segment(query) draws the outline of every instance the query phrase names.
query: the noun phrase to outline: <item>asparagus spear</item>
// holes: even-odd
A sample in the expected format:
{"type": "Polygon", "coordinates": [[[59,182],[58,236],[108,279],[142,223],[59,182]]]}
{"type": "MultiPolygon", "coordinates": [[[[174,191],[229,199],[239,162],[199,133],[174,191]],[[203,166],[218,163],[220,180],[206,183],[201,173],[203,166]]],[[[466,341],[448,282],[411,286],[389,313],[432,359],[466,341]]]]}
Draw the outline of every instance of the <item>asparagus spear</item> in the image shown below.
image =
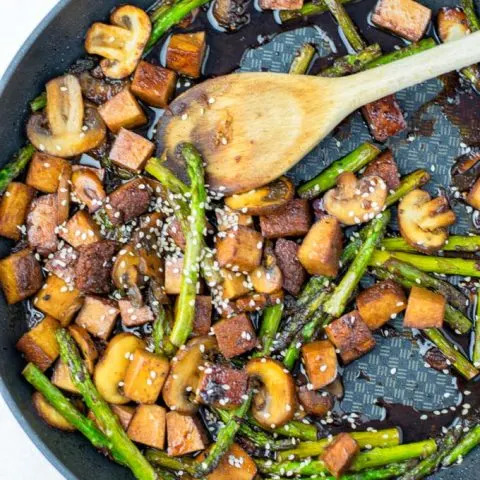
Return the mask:
{"type": "Polygon", "coordinates": [[[373,61],[381,56],[381,48],[377,43],[369,46],[357,53],[345,55],[334,60],[333,64],[320,72],[319,76],[326,77],[340,77],[356,73],[364,69],[373,61]]]}
{"type": "Polygon", "coordinates": [[[346,171],[352,172],[356,172],[379,155],[381,151],[375,146],[366,142],[349,154],[343,158],[334,162],[330,165],[322,172],[311,180],[300,186],[297,190],[298,195],[303,198],[312,199],[329,189],[335,186],[338,175],[346,171]]]}
{"type": "MultiPolygon", "coordinates": [[[[317,440],[318,431],[315,425],[311,424],[293,420],[282,426],[277,427],[271,430],[273,433],[287,437],[301,439],[299,440],[312,441],[317,440]]],[[[249,414],[247,414],[247,419],[250,424],[258,428],[264,428],[249,414]]]]}
{"type": "Polygon", "coordinates": [[[99,449],[107,449],[117,461],[124,464],[124,460],[118,452],[114,449],[111,441],[101,432],[93,421],[78,411],[56,386],[54,386],[38,367],[32,363],[28,363],[22,373],[25,378],[35,389],[39,391],[54,408],[70,423],[79,431],[91,442],[93,446],[99,449]]]}
{"type": "Polygon", "coordinates": [[[147,163],[145,170],[148,173],[158,180],[164,187],[170,191],[175,194],[182,194],[184,195],[189,192],[188,186],[179,179],[166,167],[162,164],[162,160],[156,157],[151,157],[147,163]]]}
{"type": "Polygon", "coordinates": [[[444,466],[450,466],[455,462],[459,460],[464,458],[470,451],[480,444],[480,424],[477,424],[462,438],[454,449],[443,459],[442,464],[444,466]]]}
{"type": "Polygon", "coordinates": [[[357,52],[361,51],[367,46],[366,44],[359,34],[357,29],[353,22],[340,1],[338,0],[324,0],[329,10],[336,19],[350,46],[357,52]]]}
{"type": "Polygon", "coordinates": [[[475,6],[473,0],[460,0],[460,4],[465,13],[467,17],[468,24],[471,31],[474,32],[480,30],[480,20],[475,11],[475,6]]]}
{"type": "Polygon", "coordinates": [[[61,359],[69,368],[71,380],[82,396],[87,406],[97,418],[112,446],[112,452],[116,452],[123,463],[131,469],[137,479],[142,480],[152,480],[156,479],[156,474],[152,467],[138,449],[128,437],[126,433],[120,424],[118,418],[111,410],[109,406],[99,394],[81,357],[75,343],[70,335],[64,328],[57,330],[56,335],[59,346],[61,359]]]}
{"type": "Polygon", "coordinates": [[[298,74],[296,75],[306,74],[316,51],[314,47],[310,44],[304,44],[299,50],[296,54],[294,59],[290,67],[289,73],[292,74],[298,74]]]}
{"type": "Polygon", "coordinates": [[[177,4],[179,0],[165,0],[157,2],[152,6],[149,12],[149,16],[152,23],[154,23],[160,19],[176,2],[177,4]]]}
{"type": "Polygon", "coordinates": [[[351,295],[366,271],[369,262],[376,246],[376,245],[384,234],[386,228],[391,217],[390,211],[386,210],[373,219],[367,228],[366,238],[359,250],[357,255],[335,290],[324,305],[324,311],[334,318],[340,317],[343,313],[347,303],[351,295]]]}
{"type": "MultiPolygon", "coordinates": [[[[450,236],[447,242],[442,249],[442,251],[455,252],[475,252],[480,251],[480,235],[473,235],[471,236],[450,236]]],[[[396,237],[394,238],[384,238],[380,244],[382,248],[391,251],[414,252],[412,253],[418,252],[401,237],[396,237]]]]}
{"type": "Polygon", "coordinates": [[[265,308],[259,334],[260,343],[262,347],[260,351],[255,353],[253,357],[261,357],[269,355],[273,348],[272,348],[282,316],[284,306],[281,304],[276,304],[276,305],[265,308]]]}
{"type": "Polygon", "coordinates": [[[205,206],[207,201],[207,196],[204,181],[203,159],[198,151],[193,145],[186,143],[181,146],[181,152],[186,162],[187,170],[191,183],[191,224],[186,233],[186,243],[181,283],[174,323],[170,337],[170,341],[178,347],[185,343],[193,328],[195,313],[195,301],[197,285],[200,268],[200,260],[204,243],[204,233],[206,226],[205,206]]]}
{"type": "Polygon", "coordinates": [[[429,340],[433,342],[437,347],[451,363],[456,370],[465,378],[469,380],[473,379],[479,374],[479,370],[476,369],[462,353],[455,348],[439,329],[433,328],[430,328],[422,330],[429,340]]]}
{"type": "Polygon", "coordinates": [[[166,308],[162,305],[158,305],[155,309],[156,318],[153,324],[152,339],[153,337],[154,349],[155,353],[159,354],[163,354],[170,358],[175,355],[176,349],[174,345],[170,341],[168,337],[170,330],[168,322],[166,308]]]}
{"type": "Polygon", "coordinates": [[[391,252],[376,250],[370,260],[369,266],[380,267],[390,260],[395,259],[414,265],[420,270],[428,272],[451,275],[458,275],[468,277],[480,277],[480,269],[476,260],[469,260],[458,258],[450,258],[420,255],[400,252],[391,252]]]}
{"type": "Polygon", "coordinates": [[[400,185],[396,190],[388,195],[386,201],[386,207],[391,206],[412,190],[418,188],[426,183],[430,180],[430,174],[424,170],[420,169],[413,172],[409,174],[402,178],[400,185]]]}
{"type": "MultiPolygon", "coordinates": [[[[391,428],[372,432],[351,432],[350,434],[357,442],[362,449],[375,447],[389,447],[401,444],[401,431],[397,428],[391,428]]],[[[330,441],[329,439],[325,438],[320,440],[312,442],[301,442],[293,449],[282,451],[277,454],[278,461],[285,461],[294,458],[299,459],[316,456],[321,454],[330,441]]]]}
{"type": "Polygon", "coordinates": [[[150,448],[146,450],[145,455],[146,459],[153,464],[172,471],[179,472],[185,472],[193,477],[198,476],[198,463],[194,462],[190,459],[185,457],[180,458],[171,456],[169,456],[166,452],[150,448]]]}
{"type": "Polygon", "coordinates": [[[9,183],[17,177],[25,168],[33,156],[36,150],[31,144],[29,144],[20,150],[14,159],[6,165],[0,171],[0,194],[2,194],[6,189],[9,183]]]}
{"type": "Polygon", "coordinates": [[[472,352],[472,361],[475,367],[480,367],[480,289],[477,289],[476,300],[477,301],[476,306],[475,322],[474,325],[475,327],[474,332],[473,343],[474,341],[472,352]]]}
{"type": "Polygon", "coordinates": [[[30,104],[31,109],[34,113],[40,110],[42,110],[46,107],[47,101],[46,92],[43,92],[35,98],[30,104]]]}
{"type": "MultiPolygon", "coordinates": [[[[359,472],[371,468],[381,467],[393,463],[403,462],[415,458],[422,458],[436,451],[438,447],[432,438],[424,441],[384,448],[375,448],[369,451],[360,452],[355,458],[350,468],[351,472],[359,472]]],[[[274,463],[268,460],[263,460],[257,459],[256,462],[261,473],[283,475],[286,471],[292,474],[307,475],[321,475],[328,472],[322,460],[316,460],[290,461],[278,463],[274,463]]]]}
{"type": "MultiPolygon", "coordinates": [[[[295,10],[288,10],[280,11],[280,18],[282,22],[293,20],[298,18],[311,16],[320,14],[324,13],[328,10],[328,6],[324,0],[317,0],[309,3],[305,3],[301,9],[295,10]]],[[[343,4],[348,3],[353,0],[339,0],[343,4]]]]}

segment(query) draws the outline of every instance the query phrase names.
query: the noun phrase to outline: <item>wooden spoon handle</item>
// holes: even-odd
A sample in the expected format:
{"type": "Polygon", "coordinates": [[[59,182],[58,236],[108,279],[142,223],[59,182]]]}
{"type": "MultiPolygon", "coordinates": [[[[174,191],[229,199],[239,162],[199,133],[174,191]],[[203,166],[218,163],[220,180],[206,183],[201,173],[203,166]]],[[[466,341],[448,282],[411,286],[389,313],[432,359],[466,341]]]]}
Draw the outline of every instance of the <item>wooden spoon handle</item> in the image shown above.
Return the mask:
{"type": "Polygon", "coordinates": [[[395,62],[343,78],[338,79],[342,99],[348,102],[352,111],[366,104],[451,71],[458,70],[476,63],[480,62],[480,30],[461,39],[440,45],[432,49],[395,62]]]}

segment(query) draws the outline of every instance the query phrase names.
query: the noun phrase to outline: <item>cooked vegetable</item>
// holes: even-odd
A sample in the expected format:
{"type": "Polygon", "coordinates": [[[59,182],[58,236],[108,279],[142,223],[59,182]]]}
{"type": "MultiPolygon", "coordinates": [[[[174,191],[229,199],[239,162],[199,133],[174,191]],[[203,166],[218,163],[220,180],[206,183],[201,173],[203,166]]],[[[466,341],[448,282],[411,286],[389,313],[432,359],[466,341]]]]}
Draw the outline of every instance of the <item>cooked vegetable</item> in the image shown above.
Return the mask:
{"type": "Polygon", "coordinates": [[[302,287],[306,280],[307,276],[306,271],[301,264],[298,258],[298,251],[299,247],[297,243],[291,240],[279,239],[275,244],[275,254],[278,265],[282,273],[283,279],[283,288],[292,295],[297,296],[300,292],[302,287]]]}
{"type": "Polygon", "coordinates": [[[301,197],[310,199],[318,196],[336,185],[338,177],[344,172],[356,172],[373,160],[380,154],[380,149],[369,143],[365,143],[343,158],[333,163],[317,176],[308,182],[300,186],[297,191],[301,197]]]}
{"type": "Polygon", "coordinates": [[[306,74],[312,61],[316,51],[314,46],[310,44],[304,44],[296,53],[289,70],[289,74],[295,74],[299,75],[306,74]]]}
{"type": "Polygon", "coordinates": [[[308,386],[303,386],[297,389],[297,395],[299,402],[307,414],[322,418],[326,416],[334,407],[334,398],[328,391],[320,391],[310,390],[308,386]]]}
{"type": "Polygon", "coordinates": [[[225,358],[229,359],[242,354],[255,348],[257,344],[256,334],[250,318],[245,312],[238,315],[223,319],[219,321],[212,327],[217,340],[219,349],[225,358]]]}
{"type": "Polygon", "coordinates": [[[343,6],[341,0],[324,0],[328,8],[337,21],[348,42],[353,49],[358,52],[362,50],[367,46],[365,42],[361,37],[350,17],[343,6]]]}
{"type": "Polygon", "coordinates": [[[109,403],[121,405],[131,401],[121,392],[120,388],[124,381],[126,373],[131,361],[134,359],[134,352],[138,349],[144,349],[145,345],[144,341],[132,334],[126,333],[120,333],[113,337],[103,355],[96,366],[94,374],[94,381],[95,385],[103,399],[109,403]]]}
{"type": "Polygon", "coordinates": [[[233,272],[226,269],[222,269],[220,270],[223,280],[223,295],[222,295],[224,299],[232,300],[245,295],[249,293],[250,289],[247,282],[247,276],[239,272],[233,272]]]}
{"type": "Polygon", "coordinates": [[[278,267],[275,255],[273,254],[272,245],[267,245],[262,263],[261,265],[253,270],[250,275],[251,281],[256,292],[269,294],[277,292],[281,290],[283,281],[282,273],[279,267],[278,267]]]}
{"type": "Polygon", "coordinates": [[[62,225],[68,220],[70,208],[71,188],[72,180],[71,182],[72,174],[72,166],[68,163],[63,167],[59,176],[58,183],[58,188],[56,196],[57,208],[57,216],[56,220],[58,225],[62,225]]]}
{"type": "Polygon", "coordinates": [[[480,30],[480,19],[478,18],[473,0],[460,0],[460,4],[467,17],[468,24],[472,32],[480,30]]]}
{"type": "Polygon", "coordinates": [[[80,168],[73,171],[71,179],[71,183],[73,188],[73,196],[78,199],[81,203],[86,205],[90,213],[92,213],[99,209],[106,197],[106,194],[101,179],[97,173],[91,169],[85,168],[80,168]]]}
{"type": "Polygon", "coordinates": [[[377,44],[373,44],[358,52],[359,53],[348,54],[342,57],[336,58],[331,66],[321,71],[319,75],[323,77],[341,77],[362,71],[376,59],[381,57],[382,52],[380,46],[377,44]]]}
{"type": "Polygon", "coordinates": [[[198,418],[194,416],[179,413],[175,411],[169,411],[166,416],[167,429],[168,447],[168,455],[173,456],[179,456],[205,449],[208,443],[206,434],[202,425],[198,418]]]}
{"type": "Polygon", "coordinates": [[[279,362],[270,358],[265,358],[261,359],[252,359],[247,363],[246,370],[250,377],[259,381],[258,393],[253,396],[252,416],[259,424],[268,429],[272,429],[284,425],[292,419],[296,408],[296,399],[294,382],[290,374],[284,370],[283,365],[279,362]]]}
{"type": "Polygon", "coordinates": [[[79,81],[74,75],[66,75],[52,80],[47,83],[47,106],[46,113],[36,113],[31,116],[27,125],[27,135],[31,143],[39,150],[48,154],[65,157],[72,157],[88,151],[100,145],[105,140],[106,130],[103,121],[94,107],[84,103],[79,81]]]}
{"type": "Polygon", "coordinates": [[[321,458],[329,472],[337,478],[347,470],[360,450],[359,446],[350,434],[346,433],[340,433],[331,443],[327,445],[321,456],[321,458]]]}
{"type": "Polygon", "coordinates": [[[140,135],[125,129],[121,128],[118,135],[115,140],[109,155],[110,158],[113,163],[118,166],[137,173],[141,171],[147,161],[151,156],[154,150],[154,144],[140,135]]]}
{"type": "Polygon", "coordinates": [[[29,144],[21,149],[13,160],[5,165],[0,171],[0,194],[4,192],[10,182],[18,176],[25,168],[29,162],[32,158],[36,150],[35,150],[34,146],[29,144]]]}
{"type": "MultiPolygon", "coordinates": [[[[442,251],[451,252],[475,252],[480,250],[480,236],[473,235],[471,236],[450,236],[445,244],[442,248],[442,251]]],[[[417,251],[412,247],[401,237],[396,237],[394,238],[384,238],[381,243],[381,247],[389,251],[413,252],[417,251]]]]}
{"type": "Polygon", "coordinates": [[[204,31],[192,33],[176,34],[171,36],[167,47],[166,56],[166,64],[168,68],[180,74],[193,78],[198,78],[201,74],[201,70],[206,50],[206,37],[204,31]]]}
{"type": "Polygon", "coordinates": [[[259,342],[262,347],[260,351],[255,353],[253,357],[261,357],[270,355],[272,350],[281,320],[284,307],[283,304],[278,304],[266,308],[263,313],[262,321],[259,333],[259,342]]]}
{"type": "Polygon", "coordinates": [[[225,203],[230,209],[251,215],[266,215],[281,210],[289,201],[293,199],[295,191],[293,183],[286,177],[283,176],[267,185],[248,192],[233,195],[225,198],[225,203]]]}
{"type": "Polygon", "coordinates": [[[461,458],[463,458],[474,448],[480,443],[480,425],[477,424],[460,440],[455,448],[443,459],[442,464],[444,466],[450,466],[461,458]]]}
{"type": "Polygon", "coordinates": [[[122,79],[133,73],[147,44],[152,28],[148,15],[140,8],[130,5],[125,5],[114,10],[110,18],[110,25],[95,22],[87,32],[85,43],[85,48],[88,53],[98,55],[105,58],[100,62],[103,73],[108,77],[116,79],[122,79]]]}
{"type": "Polygon", "coordinates": [[[302,354],[302,359],[309,381],[315,391],[333,382],[337,376],[337,357],[335,348],[331,342],[327,340],[321,340],[303,345],[301,350],[302,354]]]}
{"type": "Polygon", "coordinates": [[[399,187],[392,193],[389,193],[386,200],[386,208],[392,205],[398,201],[410,192],[415,189],[422,186],[430,180],[430,174],[424,170],[417,170],[405,176],[401,179],[399,187]]]}
{"type": "Polygon", "coordinates": [[[32,397],[32,402],[37,413],[49,426],[62,430],[72,432],[70,431],[75,431],[75,427],[71,424],[53,407],[48,402],[42,394],[38,392],[35,392],[32,397]]]}
{"type": "Polygon", "coordinates": [[[39,152],[35,152],[30,162],[25,182],[28,185],[44,193],[54,193],[58,190],[60,174],[68,163],[65,159],[49,155],[39,152]]]}
{"type": "Polygon", "coordinates": [[[34,189],[22,183],[11,182],[8,186],[0,202],[0,235],[15,240],[19,240],[22,234],[20,228],[25,222],[30,205],[35,193],[34,189]]]}
{"type": "Polygon", "coordinates": [[[144,405],[142,404],[137,407],[128,427],[127,434],[130,439],[141,444],[156,448],[163,449],[164,447],[166,432],[166,412],[165,408],[155,405],[144,405]]]}
{"type": "Polygon", "coordinates": [[[472,361],[475,367],[480,367],[480,290],[477,289],[476,302],[475,318],[474,324],[475,328],[473,340],[472,361]]]}
{"type": "Polygon", "coordinates": [[[172,295],[179,295],[181,288],[181,284],[182,274],[184,262],[184,257],[168,257],[165,262],[165,293],[172,295]]]}
{"type": "MultiPolygon", "coordinates": [[[[313,2],[305,3],[296,10],[286,10],[280,12],[280,18],[282,22],[284,22],[298,18],[305,17],[322,14],[328,11],[328,7],[326,3],[322,0],[318,2],[313,2]]],[[[342,4],[348,3],[352,0],[340,0],[342,4]]]]}
{"type": "Polygon", "coordinates": [[[302,6],[303,0],[260,0],[259,3],[260,8],[264,10],[281,10],[279,11],[288,10],[296,10],[302,6]]]}
{"type": "Polygon", "coordinates": [[[58,223],[58,208],[57,197],[54,193],[34,198],[30,205],[30,208],[26,219],[27,237],[30,247],[35,250],[41,255],[46,256],[57,250],[57,236],[56,231],[58,223]]]}
{"type": "Polygon", "coordinates": [[[30,103],[30,107],[32,111],[32,112],[36,112],[45,108],[46,106],[47,101],[46,92],[43,92],[35,98],[30,103]]]}

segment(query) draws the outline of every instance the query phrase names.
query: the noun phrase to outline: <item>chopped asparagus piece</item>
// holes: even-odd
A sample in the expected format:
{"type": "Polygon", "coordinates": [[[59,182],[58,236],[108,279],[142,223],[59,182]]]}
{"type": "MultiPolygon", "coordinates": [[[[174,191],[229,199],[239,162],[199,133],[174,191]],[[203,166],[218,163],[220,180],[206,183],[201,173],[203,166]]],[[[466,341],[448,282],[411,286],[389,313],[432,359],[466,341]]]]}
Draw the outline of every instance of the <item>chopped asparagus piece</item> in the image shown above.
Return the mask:
{"type": "Polygon", "coordinates": [[[36,150],[31,144],[29,144],[20,150],[14,159],[6,165],[0,170],[0,194],[3,194],[7,187],[10,182],[22,173],[34,154],[36,150]]]}
{"type": "Polygon", "coordinates": [[[349,54],[339,58],[335,59],[333,64],[329,67],[321,71],[319,75],[323,77],[340,77],[356,73],[365,69],[373,61],[381,57],[381,47],[377,44],[373,44],[354,54],[349,54]]]}
{"type": "Polygon", "coordinates": [[[310,44],[304,44],[299,50],[296,54],[289,71],[290,74],[298,74],[296,75],[306,74],[314,56],[316,51],[314,47],[310,44]]]}
{"type": "Polygon", "coordinates": [[[462,459],[473,449],[480,444],[480,425],[477,424],[462,438],[454,449],[443,459],[442,464],[444,466],[449,466],[453,464],[453,463],[462,459]]]}
{"type": "MultiPolygon", "coordinates": [[[[480,235],[473,235],[471,236],[450,236],[442,250],[450,252],[475,252],[480,251],[480,235]]],[[[394,238],[384,238],[379,246],[389,251],[416,252],[418,251],[413,248],[401,237],[396,237],[394,238]]]]}
{"type": "Polygon", "coordinates": [[[268,307],[264,310],[259,334],[259,338],[262,349],[254,354],[255,357],[259,357],[268,356],[272,349],[282,316],[283,310],[283,304],[276,304],[276,305],[268,307]]]}

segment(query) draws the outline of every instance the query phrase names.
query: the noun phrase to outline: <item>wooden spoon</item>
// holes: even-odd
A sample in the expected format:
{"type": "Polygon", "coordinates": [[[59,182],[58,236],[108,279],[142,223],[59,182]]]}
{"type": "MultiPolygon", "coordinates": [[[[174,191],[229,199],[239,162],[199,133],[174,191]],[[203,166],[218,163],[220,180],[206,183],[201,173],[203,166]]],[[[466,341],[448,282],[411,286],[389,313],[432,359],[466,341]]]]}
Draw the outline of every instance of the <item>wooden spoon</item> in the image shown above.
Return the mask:
{"type": "Polygon", "coordinates": [[[159,150],[167,153],[167,165],[184,179],[183,162],[175,153],[175,148],[180,142],[187,141],[194,143],[204,156],[207,166],[207,179],[211,188],[230,194],[249,190],[265,184],[282,175],[298,162],[347,116],[363,105],[453,70],[458,70],[480,61],[480,31],[463,38],[387,65],[342,78],[328,78],[269,73],[238,73],[212,79],[196,86],[175,99],[159,122],[157,131],[159,150]]]}

